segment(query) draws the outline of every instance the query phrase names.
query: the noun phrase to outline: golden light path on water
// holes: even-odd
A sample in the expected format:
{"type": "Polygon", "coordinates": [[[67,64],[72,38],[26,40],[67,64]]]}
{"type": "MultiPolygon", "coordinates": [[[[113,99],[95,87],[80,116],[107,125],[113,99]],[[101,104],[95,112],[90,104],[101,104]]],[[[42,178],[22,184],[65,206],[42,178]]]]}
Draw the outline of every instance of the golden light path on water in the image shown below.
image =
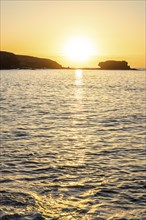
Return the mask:
{"type": "MultiPolygon", "coordinates": [[[[75,71],[75,83],[76,87],[75,91],[76,105],[76,110],[74,111],[84,112],[83,97],[84,93],[83,95],[83,88],[84,84],[83,79],[83,70],[79,69],[78,69],[76,70],[75,71]]],[[[86,149],[84,147],[80,149],[78,153],[79,153],[80,157],[79,156],[80,160],[79,158],[79,164],[84,164],[85,153],[86,149]]],[[[85,120],[86,115],[82,115],[82,120],[85,120]]],[[[79,135],[82,135],[83,130],[80,130],[79,133],[79,135]]],[[[80,140],[79,141],[78,145],[80,146],[81,145],[80,140]]],[[[79,115],[79,118],[81,118],[81,115],[79,115]]]]}
{"type": "Polygon", "coordinates": [[[75,80],[76,90],[75,95],[77,100],[80,99],[82,99],[82,94],[83,96],[82,92],[83,94],[83,70],[79,69],[75,70],[75,80]]]}

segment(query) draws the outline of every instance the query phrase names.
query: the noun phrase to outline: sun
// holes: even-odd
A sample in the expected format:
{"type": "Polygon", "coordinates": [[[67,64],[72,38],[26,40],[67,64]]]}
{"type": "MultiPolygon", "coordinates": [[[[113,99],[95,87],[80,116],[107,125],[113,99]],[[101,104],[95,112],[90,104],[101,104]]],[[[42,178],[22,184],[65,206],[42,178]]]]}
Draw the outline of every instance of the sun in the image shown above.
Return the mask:
{"type": "Polygon", "coordinates": [[[72,61],[78,62],[82,62],[88,60],[90,57],[95,55],[95,49],[92,44],[90,40],[86,38],[82,37],[76,37],[69,39],[66,43],[64,49],[64,54],[67,58],[68,59],[72,61]]]}

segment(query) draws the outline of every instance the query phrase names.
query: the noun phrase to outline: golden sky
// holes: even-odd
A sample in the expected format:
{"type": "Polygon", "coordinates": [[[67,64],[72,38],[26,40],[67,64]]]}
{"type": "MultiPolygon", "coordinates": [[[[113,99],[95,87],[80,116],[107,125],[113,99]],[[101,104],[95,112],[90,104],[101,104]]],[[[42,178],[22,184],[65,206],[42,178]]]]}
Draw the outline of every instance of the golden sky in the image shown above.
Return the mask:
{"type": "Polygon", "coordinates": [[[92,0],[81,1],[73,0],[66,1],[40,0],[1,0],[1,50],[9,51],[18,54],[30,55],[49,58],[55,60],[64,66],[73,66],[98,67],[98,63],[108,59],[127,60],[131,67],[145,67],[145,61],[145,0],[92,0]],[[87,59],[79,59],[79,62],[71,56],[75,46],[77,46],[78,50],[74,52],[82,57],[87,51],[88,55],[87,59]],[[76,45],[75,44],[76,39],[80,39],[76,45]]]}

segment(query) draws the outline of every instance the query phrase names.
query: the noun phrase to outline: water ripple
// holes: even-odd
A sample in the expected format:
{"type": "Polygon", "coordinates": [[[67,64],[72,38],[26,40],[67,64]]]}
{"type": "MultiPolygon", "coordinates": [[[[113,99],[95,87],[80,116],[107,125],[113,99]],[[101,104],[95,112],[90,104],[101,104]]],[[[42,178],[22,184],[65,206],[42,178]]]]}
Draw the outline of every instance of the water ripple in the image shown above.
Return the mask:
{"type": "Polygon", "coordinates": [[[0,203],[1,207],[0,216],[0,220],[42,220],[46,219],[71,220],[142,220],[146,219],[145,207],[145,141],[145,94],[144,71],[83,71],[81,75],[73,70],[11,70],[1,72],[1,84],[2,98],[0,99],[2,112],[1,117],[1,180],[0,203]]]}

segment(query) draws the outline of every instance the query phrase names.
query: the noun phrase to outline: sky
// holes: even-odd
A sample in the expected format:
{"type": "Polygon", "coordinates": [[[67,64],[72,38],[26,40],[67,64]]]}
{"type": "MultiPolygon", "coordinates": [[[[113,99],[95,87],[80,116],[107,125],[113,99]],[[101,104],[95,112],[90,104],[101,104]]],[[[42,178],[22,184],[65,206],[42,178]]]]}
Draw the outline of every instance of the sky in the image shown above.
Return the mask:
{"type": "Polygon", "coordinates": [[[146,0],[88,0],[84,1],[74,0],[65,1],[41,0],[0,0],[1,6],[1,15],[0,24],[1,34],[0,49],[18,54],[37,56],[52,59],[64,66],[68,66],[72,67],[76,66],[91,67],[98,67],[98,63],[109,59],[120,60],[126,60],[131,67],[145,67],[145,45],[146,47],[145,34],[145,21],[146,13],[145,8],[146,0]],[[82,58],[85,53],[89,54],[86,58],[77,60],[77,58],[82,58]],[[72,57],[71,54],[75,53],[76,57],[72,57]],[[77,44],[75,39],[80,39],[77,44]],[[76,51],[73,50],[77,47],[76,51]]]}

